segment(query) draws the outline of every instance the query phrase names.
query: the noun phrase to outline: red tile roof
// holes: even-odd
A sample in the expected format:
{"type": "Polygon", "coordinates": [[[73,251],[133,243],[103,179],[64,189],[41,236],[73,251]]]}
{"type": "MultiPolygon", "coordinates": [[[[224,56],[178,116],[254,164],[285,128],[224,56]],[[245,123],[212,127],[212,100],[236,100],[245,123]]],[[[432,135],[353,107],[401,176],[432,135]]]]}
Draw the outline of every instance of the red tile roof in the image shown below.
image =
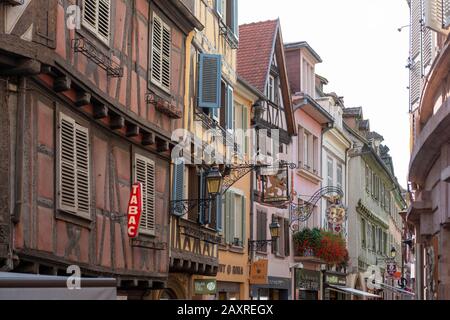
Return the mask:
{"type": "Polygon", "coordinates": [[[237,71],[240,76],[260,91],[265,92],[266,81],[269,70],[273,48],[279,24],[279,19],[260,22],[258,22],[239,26],[239,47],[237,57],[237,71]]]}

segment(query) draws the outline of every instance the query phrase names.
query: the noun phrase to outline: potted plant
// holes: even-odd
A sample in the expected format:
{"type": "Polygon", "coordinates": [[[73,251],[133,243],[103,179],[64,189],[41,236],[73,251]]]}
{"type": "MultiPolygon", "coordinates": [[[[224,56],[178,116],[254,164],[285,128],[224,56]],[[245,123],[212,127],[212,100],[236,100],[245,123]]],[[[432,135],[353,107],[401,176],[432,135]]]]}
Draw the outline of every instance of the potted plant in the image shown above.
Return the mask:
{"type": "Polygon", "coordinates": [[[296,251],[299,256],[314,256],[320,244],[321,238],[321,231],[316,228],[312,229],[306,228],[294,234],[293,239],[296,246],[296,251]]]}
{"type": "Polygon", "coordinates": [[[321,238],[320,243],[316,252],[316,256],[327,262],[328,264],[339,265],[346,264],[348,260],[348,252],[346,246],[346,242],[344,238],[339,234],[334,233],[325,231],[321,231],[321,238]]]}

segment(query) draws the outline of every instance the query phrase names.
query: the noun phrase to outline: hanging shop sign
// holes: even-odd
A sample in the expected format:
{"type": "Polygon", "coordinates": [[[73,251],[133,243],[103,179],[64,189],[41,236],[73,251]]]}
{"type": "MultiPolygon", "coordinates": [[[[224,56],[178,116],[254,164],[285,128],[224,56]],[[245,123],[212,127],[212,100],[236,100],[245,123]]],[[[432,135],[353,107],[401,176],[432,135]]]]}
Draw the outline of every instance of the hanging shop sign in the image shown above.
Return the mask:
{"type": "Polygon", "coordinates": [[[128,236],[131,238],[136,238],[139,233],[139,227],[141,218],[142,210],[142,183],[135,183],[132,187],[127,213],[128,219],[128,236]]]}
{"type": "Polygon", "coordinates": [[[321,276],[321,272],[317,271],[313,271],[304,269],[296,269],[296,288],[298,289],[315,291],[319,291],[320,287],[321,276]]]}
{"type": "Polygon", "coordinates": [[[255,262],[251,264],[250,279],[250,284],[257,285],[264,285],[268,284],[268,260],[264,259],[255,262]]]}
{"type": "Polygon", "coordinates": [[[289,166],[281,166],[276,169],[265,169],[261,174],[263,185],[263,202],[268,203],[285,202],[290,200],[289,183],[289,166]]]}
{"type": "Polygon", "coordinates": [[[217,282],[215,279],[211,279],[207,280],[202,279],[200,280],[194,280],[194,289],[195,295],[213,295],[217,293],[217,282]]]}
{"type": "Polygon", "coordinates": [[[395,262],[390,262],[388,263],[387,264],[387,272],[389,275],[389,276],[393,277],[397,272],[397,266],[395,262]]]}
{"type": "Polygon", "coordinates": [[[335,285],[346,286],[347,280],[346,282],[346,277],[345,275],[341,275],[326,273],[325,276],[325,283],[331,285],[335,285]]]}

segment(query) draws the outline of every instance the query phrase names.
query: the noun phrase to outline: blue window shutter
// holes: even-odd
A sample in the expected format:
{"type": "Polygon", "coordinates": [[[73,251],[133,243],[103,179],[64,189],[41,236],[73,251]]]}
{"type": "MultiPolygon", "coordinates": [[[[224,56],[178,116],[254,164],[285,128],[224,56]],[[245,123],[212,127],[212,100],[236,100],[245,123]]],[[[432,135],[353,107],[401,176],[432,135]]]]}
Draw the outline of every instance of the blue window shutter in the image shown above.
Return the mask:
{"type": "MultiPolygon", "coordinates": [[[[180,201],[184,199],[184,172],[185,166],[184,159],[176,159],[174,164],[173,177],[173,189],[172,200],[175,201],[180,201]]],[[[183,214],[183,210],[179,208],[175,208],[174,214],[178,216],[182,216],[183,214]]]]}
{"type": "Polygon", "coordinates": [[[227,87],[226,110],[226,116],[227,120],[226,127],[227,129],[232,130],[234,129],[234,107],[233,88],[229,86],[227,87]]]}
{"type": "Polygon", "coordinates": [[[204,108],[220,108],[221,94],[222,61],[222,55],[200,54],[199,65],[199,76],[198,103],[199,107],[204,108]]]}
{"type": "MultiPolygon", "coordinates": [[[[199,185],[200,189],[199,196],[200,199],[204,199],[204,178],[204,174],[205,173],[201,172],[200,177],[200,181],[199,185]]],[[[198,211],[199,218],[199,222],[202,226],[203,225],[205,224],[204,207],[201,203],[199,206],[199,213],[198,211]]]]}
{"type": "Polygon", "coordinates": [[[222,203],[223,199],[221,194],[219,194],[216,199],[216,228],[218,232],[219,232],[223,231],[222,218],[222,213],[223,215],[222,208],[222,203]]]}
{"type": "Polygon", "coordinates": [[[237,39],[239,38],[239,22],[238,7],[238,0],[232,0],[232,11],[233,19],[231,29],[237,39]]]}

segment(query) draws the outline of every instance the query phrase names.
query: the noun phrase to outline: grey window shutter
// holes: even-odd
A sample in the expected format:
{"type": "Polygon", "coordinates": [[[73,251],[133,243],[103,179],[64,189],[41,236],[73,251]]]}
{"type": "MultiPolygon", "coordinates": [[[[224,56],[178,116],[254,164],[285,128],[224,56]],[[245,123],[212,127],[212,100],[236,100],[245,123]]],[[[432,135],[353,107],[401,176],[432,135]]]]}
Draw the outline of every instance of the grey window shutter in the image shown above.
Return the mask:
{"type": "Polygon", "coordinates": [[[81,214],[89,215],[90,211],[90,182],[89,171],[89,136],[88,129],[80,126],[76,124],[75,131],[76,160],[77,196],[77,206],[78,212],[83,213],[81,214]]]}
{"type": "MultiPolygon", "coordinates": [[[[200,174],[199,192],[200,198],[200,199],[204,199],[205,197],[205,175],[203,171],[200,174]]],[[[202,203],[198,206],[199,222],[202,225],[208,224],[207,223],[205,215],[205,207],[202,203]]]]}
{"type": "Polygon", "coordinates": [[[216,199],[216,228],[218,232],[224,231],[223,230],[222,220],[223,210],[223,196],[220,194],[219,194],[216,199]]]}
{"type": "Polygon", "coordinates": [[[244,248],[247,240],[246,237],[246,227],[247,229],[246,220],[246,209],[247,207],[246,203],[246,199],[243,195],[242,197],[242,208],[241,212],[242,218],[242,237],[241,242],[242,240],[242,245],[244,248]]]}
{"type": "Polygon", "coordinates": [[[76,182],[76,170],[75,159],[76,155],[75,140],[75,136],[76,124],[74,120],[61,114],[60,117],[60,205],[61,209],[73,212],[77,212],[76,182]]]}
{"type": "Polygon", "coordinates": [[[154,236],[156,231],[155,210],[155,163],[151,160],[145,157],[140,155],[136,155],[135,168],[135,181],[142,184],[142,188],[143,207],[140,226],[140,229],[142,233],[154,236]]]}
{"type": "Polygon", "coordinates": [[[290,230],[289,221],[288,219],[284,219],[284,233],[285,247],[284,245],[285,251],[285,255],[286,257],[290,256],[290,230]]]}
{"type": "Polygon", "coordinates": [[[234,105],[233,88],[229,86],[227,88],[227,100],[226,98],[227,104],[227,109],[226,113],[227,115],[227,119],[226,128],[230,130],[234,130],[234,114],[235,110],[234,109],[234,105]]]}
{"type": "Polygon", "coordinates": [[[229,224],[230,228],[230,243],[234,243],[234,238],[236,237],[235,226],[236,220],[235,222],[236,216],[235,199],[236,195],[232,192],[230,194],[230,220],[229,224]]]}
{"type": "Polygon", "coordinates": [[[198,96],[199,94],[198,103],[199,107],[204,108],[220,108],[221,92],[222,63],[222,55],[200,54],[199,61],[199,89],[198,96]]]}
{"type": "MultiPolygon", "coordinates": [[[[173,189],[172,200],[175,201],[180,201],[184,200],[184,178],[185,166],[184,159],[181,158],[176,160],[174,164],[173,175],[173,189]]],[[[175,210],[174,210],[173,214],[178,216],[182,216],[184,213],[182,208],[176,208],[179,206],[175,206],[175,210]]]]}

